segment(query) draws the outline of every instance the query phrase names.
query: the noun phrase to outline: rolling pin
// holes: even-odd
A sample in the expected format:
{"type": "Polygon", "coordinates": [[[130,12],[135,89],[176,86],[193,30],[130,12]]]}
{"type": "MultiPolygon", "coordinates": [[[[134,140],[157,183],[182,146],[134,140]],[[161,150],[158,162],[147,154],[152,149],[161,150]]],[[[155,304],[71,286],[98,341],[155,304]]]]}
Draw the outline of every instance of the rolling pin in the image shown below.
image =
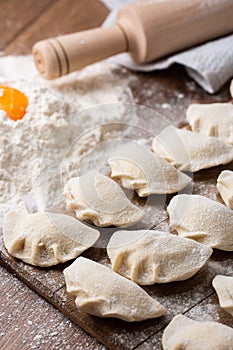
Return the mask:
{"type": "Polygon", "coordinates": [[[128,52],[135,61],[141,64],[158,59],[169,54],[217,37],[233,32],[233,0],[144,0],[131,3],[121,8],[118,13],[117,24],[106,28],[102,27],[71,34],[61,36],[37,42],[33,47],[33,54],[35,63],[40,74],[47,79],[54,79],[111,56],[124,52],[128,52]]]}

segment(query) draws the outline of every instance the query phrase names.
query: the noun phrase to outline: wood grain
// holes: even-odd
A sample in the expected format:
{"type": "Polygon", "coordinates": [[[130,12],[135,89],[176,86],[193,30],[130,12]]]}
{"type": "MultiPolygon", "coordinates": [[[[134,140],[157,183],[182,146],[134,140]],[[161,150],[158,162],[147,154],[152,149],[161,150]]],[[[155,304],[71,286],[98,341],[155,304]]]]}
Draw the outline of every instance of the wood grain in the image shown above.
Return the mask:
{"type": "Polygon", "coordinates": [[[16,40],[19,35],[27,29],[30,25],[32,23],[56,1],[54,0],[42,0],[38,1],[28,0],[21,1],[9,0],[0,0],[0,34],[1,32],[0,41],[0,50],[4,50],[12,41],[16,40]]]}
{"type": "MultiPolygon", "coordinates": [[[[62,271],[69,263],[54,268],[46,269],[35,268],[8,256],[3,247],[1,253],[1,260],[4,265],[66,315],[88,332],[93,335],[110,349],[133,349],[143,345],[147,341],[150,347],[153,338],[157,344],[162,330],[176,313],[187,313],[212,296],[214,292],[211,283],[216,273],[233,274],[233,253],[216,251],[203,269],[192,278],[183,282],[152,286],[144,288],[151,296],[159,300],[168,310],[166,317],[138,323],[129,323],[112,319],[102,319],[78,312],[75,306],[73,297],[67,295],[62,271]]],[[[174,67],[166,72],[156,73],[150,75],[142,74],[134,74],[131,87],[138,102],[151,107],[156,111],[166,115],[167,120],[178,126],[185,122],[185,109],[192,99],[201,101],[228,100],[229,94],[226,87],[217,96],[209,96],[189,79],[181,68],[174,67]],[[174,77],[171,82],[170,76],[174,77]]],[[[222,169],[233,169],[233,164],[230,164],[195,173],[194,193],[206,195],[213,199],[217,200],[216,179],[222,169]]],[[[109,264],[105,249],[92,248],[83,254],[85,256],[104,264],[109,264]]],[[[227,324],[230,316],[226,315],[221,321],[227,324]]],[[[144,126],[150,129],[150,121],[144,126]]],[[[217,319],[211,315],[212,319],[217,319]]]]}
{"type": "MultiPolygon", "coordinates": [[[[202,301],[204,305],[214,293],[211,283],[215,275],[219,273],[229,275],[233,274],[233,253],[216,251],[204,268],[191,279],[182,282],[151,286],[144,288],[151,296],[155,298],[166,307],[168,311],[165,317],[134,323],[129,323],[115,319],[103,319],[79,312],[75,306],[73,297],[67,294],[62,271],[70,262],[56,267],[56,268],[43,269],[30,266],[13,258],[8,255],[2,246],[0,252],[0,263],[12,272],[66,315],[73,321],[89,333],[93,335],[110,349],[132,349],[136,348],[149,338],[149,342],[154,339],[158,343],[160,332],[176,314],[181,313],[187,314],[192,309],[195,311],[202,301]]],[[[103,264],[108,264],[105,249],[93,248],[82,254],[84,256],[95,260],[103,264]]],[[[231,316],[224,312],[222,312],[221,322],[229,325],[233,324],[231,316]]],[[[211,314],[206,311],[209,319],[219,321],[218,314],[212,312],[211,314]]],[[[199,320],[203,318],[198,310],[196,317],[199,320]]],[[[215,297],[215,308],[219,308],[215,297]]]]}
{"type": "Polygon", "coordinates": [[[0,347],[2,350],[35,349],[49,349],[54,350],[58,349],[97,350],[104,350],[104,347],[97,342],[97,340],[90,336],[65,317],[57,310],[44,300],[4,269],[0,267],[0,277],[1,281],[0,288],[0,294],[5,296],[1,303],[0,322],[1,326],[0,337],[0,347]]]}
{"type": "MultiPolygon", "coordinates": [[[[198,320],[205,318],[232,325],[232,320],[229,315],[220,309],[213,289],[211,285],[212,278],[218,273],[232,274],[233,253],[215,251],[209,262],[199,273],[189,280],[183,282],[147,287],[146,291],[166,306],[168,310],[166,317],[133,324],[113,319],[106,320],[80,313],[76,310],[73,297],[67,295],[62,271],[69,263],[48,269],[35,268],[10,257],[2,247],[0,247],[0,262],[4,266],[71,319],[111,349],[138,349],[142,350],[161,349],[161,337],[164,328],[172,317],[177,313],[183,313],[198,320]]],[[[0,347],[6,350],[19,349],[26,350],[28,341],[31,345],[30,349],[69,349],[85,349],[85,344],[89,345],[88,349],[104,349],[98,343],[65,319],[49,305],[45,303],[35,294],[25,289],[22,284],[10,281],[5,272],[1,275],[8,284],[2,284],[1,292],[9,288],[9,297],[5,296],[3,309],[6,313],[3,318],[4,336],[0,338],[0,347]],[[67,325],[53,338],[50,333],[56,332],[56,328],[60,331],[59,324],[67,325]],[[28,335],[28,326],[33,327],[32,335],[28,335]],[[51,329],[49,322],[50,317],[55,320],[51,329]],[[33,339],[45,331],[45,337],[39,338],[33,339]],[[26,324],[31,314],[33,324],[26,324]],[[14,298],[19,301],[19,306],[11,302],[14,298]],[[50,342],[43,343],[48,337],[50,342]],[[13,324],[17,330],[12,329],[13,324]],[[16,320],[12,315],[16,314],[16,320]]],[[[6,54],[21,54],[30,53],[31,47],[35,41],[51,36],[97,26],[102,22],[108,11],[103,5],[94,0],[75,0],[39,1],[0,0],[1,11],[0,16],[4,22],[8,15],[13,24],[7,33],[1,39],[0,44],[6,54]]],[[[177,126],[183,125],[185,121],[185,110],[190,103],[196,101],[205,102],[226,101],[230,99],[228,84],[215,96],[210,96],[189,79],[182,68],[175,66],[165,71],[146,74],[131,74],[135,77],[131,84],[136,102],[151,108],[166,117],[168,121],[177,126]]],[[[221,170],[229,168],[233,169],[233,164],[224,167],[220,167],[200,172],[195,175],[195,181],[194,192],[209,196],[214,199],[218,199],[215,186],[217,176],[221,170]]],[[[92,248],[82,255],[105,264],[109,263],[104,249],[96,249],[92,248]]],[[[0,29],[6,30],[7,23],[0,23],[0,29]]]]}
{"type": "Polygon", "coordinates": [[[58,0],[35,21],[31,25],[29,30],[24,31],[4,50],[4,54],[27,54],[31,53],[31,48],[36,41],[50,37],[87,29],[99,26],[102,23],[108,12],[105,6],[101,3],[95,0],[76,1],[74,0],[58,0]]]}
{"type": "MultiPolygon", "coordinates": [[[[214,321],[222,323],[231,327],[233,326],[232,316],[228,314],[222,309],[220,307],[218,301],[217,296],[214,291],[210,296],[205,299],[193,308],[192,308],[184,314],[190,318],[197,321],[214,321]]],[[[162,350],[161,342],[163,333],[163,330],[148,339],[148,340],[139,345],[134,349],[141,350],[162,350]]]]}

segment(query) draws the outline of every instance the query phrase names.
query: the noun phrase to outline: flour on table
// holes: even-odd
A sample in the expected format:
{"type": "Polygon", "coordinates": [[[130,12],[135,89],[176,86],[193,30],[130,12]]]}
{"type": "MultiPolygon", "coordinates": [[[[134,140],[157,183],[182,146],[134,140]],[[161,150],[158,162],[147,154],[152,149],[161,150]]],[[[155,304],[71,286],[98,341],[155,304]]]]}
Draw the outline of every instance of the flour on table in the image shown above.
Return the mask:
{"type": "Polygon", "coordinates": [[[25,67],[28,62],[31,66],[31,57],[15,57],[11,56],[2,58],[7,66],[8,59],[10,64],[16,66],[15,73],[15,78],[9,77],[0,70],[0,84],[16,88],[25,93],[29,100],[29,105],[23,119],[15,122],[6,117],[5,111],[0,111],[0,221],[2,213],[10,209],[25,210],[34,205],[38,211],[61,204],[62,196],[61,174],[62,181],[66,181],[69,177],[77,175],[77,170],[81,160],[85,155],[89,151],[105,138],[116,136],[120,129],[119,125],[108,125],[113,122],[133,122],[132,117],[127,114],[124,105],[115,102],[133,102],[131,90],[128,86],[129,80],[124,74],[119,78],[115,72],[116,66],[107,62],[99,63],[81,71],[53,82],[44,81],[30,68],[30,74],[24,78],[19,73],[18,62],[25,67]],[[87,109],[91,107],[108,103],[116,103],[109,107],[87,109]]]}

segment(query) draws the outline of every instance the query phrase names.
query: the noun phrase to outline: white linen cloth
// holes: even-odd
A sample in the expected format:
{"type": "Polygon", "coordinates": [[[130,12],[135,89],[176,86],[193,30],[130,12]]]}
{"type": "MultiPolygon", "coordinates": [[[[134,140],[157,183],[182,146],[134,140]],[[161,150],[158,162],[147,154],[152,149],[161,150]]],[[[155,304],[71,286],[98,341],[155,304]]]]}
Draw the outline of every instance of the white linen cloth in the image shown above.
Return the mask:
{"type": "MultiPolygon", "coordinates": [[[[140,65],[135,63],[127,53],[120,54],[112,58],[113,61],[135,71],[149,72],[149,71],[165,69],[176,63],[180,64],[184,66],[189,76],[193,79],[206,91],[212,94],[218,91],[222,85],[232,77],[233,77],[233,34],[214,40],[205,43],[190,49],[172,55],[164,59],[151,63],[140,65]]],[[[132,2],[132,0],[101,0],[111,11],[111,12],[102,25],[106,27],[116,22],[116,16],[119,8],[128,3],[132,2]]]]}

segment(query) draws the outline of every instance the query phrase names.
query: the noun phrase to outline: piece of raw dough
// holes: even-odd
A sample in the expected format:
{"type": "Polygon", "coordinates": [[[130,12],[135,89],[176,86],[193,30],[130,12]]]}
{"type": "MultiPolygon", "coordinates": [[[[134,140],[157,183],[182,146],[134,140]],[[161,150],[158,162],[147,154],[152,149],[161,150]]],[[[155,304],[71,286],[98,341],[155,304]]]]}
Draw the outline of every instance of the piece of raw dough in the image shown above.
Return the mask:
{"type": "Polygon", "coordinates": [[[229,276],[227,276],[217,275],[213,280],[212,284],[215,289],[218,296],[219,302],[221,307],[227,312],[233,316],[233,277],[229,276]]]}
{"type": "Polygon", "coordinates": [[[121,179],[122,186],[136,191],[141,198],[152,194],[165,194],[178,192],[187,186],[192,181],[190,177],[182,173],[162,158],[154,154],[145,148],[135,143],[129,143],[116,149],[112,158],[108,162],[111,168],[111,177],[121,179]]]}
{"type": "Polygon", "coordinates": [[[76,306],[81,312],[85,312],[94,315],[102,317],[115,317],[129,322],[145,320],[145,319],[159,317],[165,313],[165,308],[154,299],[147,294],[143,289],[133,282],[121,276],[114,272],[109,268],[91,260],[81,257],[79,257],[67,268],[63,271],[65,277],[67,292],[75,296],[75,302],[76,306]]]}
{"type": "Polygon", "coordinates": [[[216,138],[182,129],[178,129],[172,126],[169,126],[162,131],[158,136],[153,139],[152,149],[157,154],[165,159],[173,165],[183,171],[190,171],[195,172],[204,169],[213,167],[222,164],[227,164],[233,160],[233,147],[216,138]]]}
{"type": "Polygon", "coordinates": [[[230,90],[231,95],[233,98],[233,80],[231,81],[230,90]]]}
{"type": "Polygon", "coordinates": [[[201,322],[195,321],[183,315],[179,314],[175,316],[165,329],[162,338],[162,342],[163,350],[229,350],[233,350],[233,329],[227,326],[220,323],[207,321],[205,322],[201,322]]]}
{"type": "Polygon", "coordinates": [[[36,266],[46,267],[62,263],[75,258],[81,254],[82,252],[95,244],[99,237],[98,231],[83,224],[76,219],[68,215],[51,213],[44,212],[32,214],[27,214],[13,211],[6,214],[4,218],[3,233],[3,238],[6,249],[11,255],[29,264],[36,266]]]}
{"type": "Polygon", "coordinates": [[[233,171],[225,170],[226,171],[222,171],[217,180],[217,188],[224,202],[229,208],[233,209],[233,171]]]}
{"type": "Polygon", "coordinates": [[[70,209],[74,210],[78,219],[82,221],[86,220],[92,222],[97,226],[104,227],[113,225],[116,226],[129,226],[139,221],[143,218],[144,214],[143,210],[132,204],[118,184],[114,180],[95,171],[92,171],[79,177],[71,178],[65,186],[64,191],[64,195],[67,201],[67,205],[70,209]]]}
{"type": "Polygon", "coordinates": [[[112,264],[112,269],[116,272],[128,278],[141,285],[150,285],[156,283],[165,283],[175,281],[179,281],[187,279],[191,277],[201,269],[212,253],[212,248],[189,239],[184,238],[165,232],[150,230],[140,230],[136,231],[116,231],[111,238],[107,247],[107,252],[112,264]]]}
{"type": "Polygon", "coordinates": [[[201,133],[209,136],[213,136],[218,138],[227,143],[233,145],[233,103],[214,103],[212,104],[191,104],[187,110],[186,114],[188,122],[191,126],[192,131],[201,133]]]}
{"type": "Polygon", "coordinates": [[[224,205],[218,202],[199,195],[192,195],[182,194],[174,197],[170,202],[167,208],[170,220],[169,226],[171,230],[176,230],[180,236],[196,240],[213,248],[229,251],[233,251],[233,211],[224,205]]]}

